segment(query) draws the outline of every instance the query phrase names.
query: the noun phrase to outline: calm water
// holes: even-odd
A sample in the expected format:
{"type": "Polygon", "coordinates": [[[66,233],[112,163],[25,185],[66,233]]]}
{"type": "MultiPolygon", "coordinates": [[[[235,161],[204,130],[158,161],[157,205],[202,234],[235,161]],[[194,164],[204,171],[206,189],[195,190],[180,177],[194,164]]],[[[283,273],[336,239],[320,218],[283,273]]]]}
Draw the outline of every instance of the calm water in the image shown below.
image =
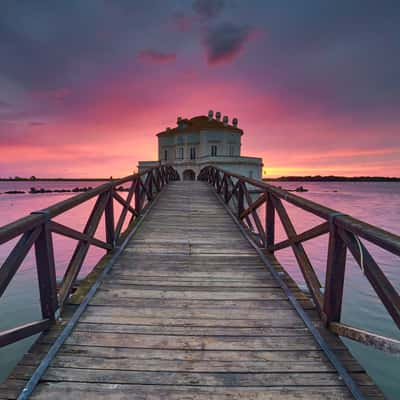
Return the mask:
{"type": "MultiPolygon", "coordinates": [[[[301,183],[292,182],[288,183],[274,183],[290,190],[301,185],[310,190],[302,196],[317,202],[354,216],[367,222],[399,234],[400,218],[400,183],[335,183],[301,183]]],[[[400,339],[399,331],[391,320],[353,259],[349,256],[347,266],[343,310],[343,321],[352,325],[385,335],[400,339]]],[[[35,270],[32,254],[29,255],[0,301],[0,329],[5,329],[40,318],[39,300],[35,270]]],[[[386,354],[348,341],[350,349],[390,399],[398,399],[400,395],[400,357],[386,354]]],[[[40,209],[71,196],[71,194],[40,194],[0,195],[0,226],[31,212],[40,209]]],[[[0,182],[0,193],[9,190],[28,190],[32,186],[55,189],[94,186],[100,182],[86,182],[0,182]]],[[[5,378],[26,349],[31,345],[33,339],[27,339],[0,350],[0,381],[5,378]]],[[[400,290],[400,270],[399,259],[372,246],[367,246],[396,289],[400,290]]],[[[305,248],[323,283],[326,264],[327,236],[305,243],[305,248]]],[[[54,244],[56,254],[57,276],[62,276],[73,250],[75,241],[55,235],[54,244]]],[[[93,200],[61,216],[56,220],[76,229],[82,229],[93,205],[93,200]]],[[[298,232],[306,230],[322,221],[318,218],[287,204],[287,210],[298,232]]],[[[280,261],[300,284],[304,283],[294,258],[289,248],[276,253],[280,261]]],[[[82,271],[82,275],[86,274],[104,253],[99,249],[91,249],[82,271]]],[[[0,247],[0,263],[4,260],[11,248],[11,243],[0,247]]],[[[277,241],[284,238],[282,226],[277,225],[277,241]]],[[[101,223],[96,237],[104,238],[104,227],[101,223]]]]}

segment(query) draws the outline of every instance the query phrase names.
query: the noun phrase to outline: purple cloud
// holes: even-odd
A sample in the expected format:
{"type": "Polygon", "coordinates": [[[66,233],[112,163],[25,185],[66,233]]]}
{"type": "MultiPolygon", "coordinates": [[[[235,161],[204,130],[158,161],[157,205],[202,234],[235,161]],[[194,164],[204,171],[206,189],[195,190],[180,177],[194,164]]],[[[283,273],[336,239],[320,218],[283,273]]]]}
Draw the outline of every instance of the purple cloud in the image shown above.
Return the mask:
{"type": "Polygon", "coordinates": [[[4,101],[0,100],[0,109],[2,108],[6,109],[4,108],[8,108],[12,106],[8,103],[4,101]]]}
{"type": "Polygon", "coordinates": [[[175,28],[178,32],[187,32],[191,30],[193,23],[193,17],[188,16],[181,12],[176,12],[172,17],[172,21],[175,28]]]}
{"type": "Polygon", "coordinates": [[[223,23],[212,29],[207,33],[204,42],[206,49],[208,64],[212,65],[230,61],[237,57],[243,48],[244,44],[249,40],[253,31],[250,27],[239,26],[232,23],[223,23]]]}
{"type": "Polygon", "coordinates": [[[31,126],[41,126],[46,125],[46,123],[41,121],[33,121],[28,124],[31,126]]]}
{"type": "Polygon", "coordinates": [[[174,53],[166,53],[150,50],[143,50],[138,53],[139,58],[143,61],[157,64],[164,63],[172,62],[176,60],[176,54],[174,53]]]}
{"type": "Polygon", "coordinates": [[[193,4],[193,7],[194,11],[202,17],[207,18],[212,18],[218,16],[221,12],[224,6],[224,0],[195,0],[193,4]]]}

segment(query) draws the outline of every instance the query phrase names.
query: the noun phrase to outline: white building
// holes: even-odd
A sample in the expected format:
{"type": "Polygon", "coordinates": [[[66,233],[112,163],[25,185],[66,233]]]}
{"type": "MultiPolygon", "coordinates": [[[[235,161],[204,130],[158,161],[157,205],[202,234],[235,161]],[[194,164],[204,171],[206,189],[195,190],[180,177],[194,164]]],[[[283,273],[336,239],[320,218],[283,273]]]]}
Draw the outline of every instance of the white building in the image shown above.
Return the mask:
{"type": "Polygon", "coordinates": [[[177,128],[168,128],[164,131],[157,134],[158,140],[158,161],[140,161],[138,167],[140,172],[150,167],[162,164],[170,164],[176,169],[183,180],[195,180],[202,168],[208,165],[213,165],[222,169],[256,179],[261,179],[263,163],[261,158],[241,156],[241,140],[243,132],[238,126],[238,120],[234,118],[231,126],[228,122],[228,117],[224,116],[222,122],[220,112],[216,113],[214,118],[213,111],[209,111],[208,116],[199,116],[189,119],[177,118],[177,128]]]}

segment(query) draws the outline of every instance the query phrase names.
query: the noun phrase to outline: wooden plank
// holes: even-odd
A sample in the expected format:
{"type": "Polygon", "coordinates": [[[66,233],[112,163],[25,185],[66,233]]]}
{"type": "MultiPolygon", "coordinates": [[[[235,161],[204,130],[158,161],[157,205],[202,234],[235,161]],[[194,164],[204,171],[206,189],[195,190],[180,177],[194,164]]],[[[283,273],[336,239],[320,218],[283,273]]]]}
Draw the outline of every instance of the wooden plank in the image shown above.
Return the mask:
{"type": "Polygon", "coordinates": [[[299,243],[310,240],[317,237],[329,232],[329,225],[326,221],[308,230],[296,235],[296,236],[286,240],[280,242],[272,246],[270,246],[269,250],[275,251],[290,247],[292,242],[299,243]]]}
{"type": "Polygon", "coordinates": [[[326,272],[324,300],[323,309],[325,322],[328,326],[330,322],[340,322],[344,285],[345,270],[347,250],[346,245],[339,235],[335,226],[331,223],[328,248],[327,268],[326,272]]]}
{"type": "Polygon", "coordinates": [[[157,308],[153,307],[143,308],[116,306],[90,306],[85,314],[82,318],[83,321],[86,315],[90,316],[94,315],[99,316],[108,316],[115,317],[115,321],[136,317],[173,318],[217,319],[222,318],[227,320],[238,319],[258,319],[266,321],[268,320],[271,326],[303,326],[303,323],[295,312],[291,308],[272,311],[275,308],[273,303],[270,310],[257,308],[250,313],[250,309],[233,307],[227,309],[223,307],[217,308],[216,307],[210,308],[198,307],[194,308],[180,307],[182,308],[170,307],[163,307],[157,308]]]}
{"type": "Polygon", "coordinates": [[[120,196],[116,197],[115,195],[116,193],[113,194],[117,201],[121,203],[123,207],[120,215],[115,229],[115,233],[116,237],[119,237],[126,217],[128,210],[132,213],[133,216],[137,217],[138,215],[134,208],[131,206],[131,202],[138,182],[137,180],[133,180],[127,196],[127,199],[125,200],[120,196]]]}
{"type": "MultiPolygon", "coordinates": [[[[60,305],[64,304],[70,293],[73,284],[80,271],[83,262],[89,249],[90,244],[86,241],[81,240],[78,244],[68,265],[62,282],[60,287],[59,298],[60,305]]],[[[95,233],[107,203],[110,193],[105,193],[99,196],[93,208],[84,230],[84,234],[90,237],[92,237],[95,233]]]]}
{"type": "MultiPolygon", "coordinates": [[[[200,386],[223,387],[227,386],[234,387],[251,387],[258,386],[259,388],[268,387],[293,386],[342,386],[343,384],[338,378],[336,374],[328,372],[311,373],[303,373],[291,372],[286,374],[278,372],[279,373],[207,373],[164,371],[142,371],[87,369],[71,368],[63,368],[51,367],[44,375],[43,380],[49,382],[56,382],[63,381],[97,383],[112,382],[115,384],[146,384],[169,385],[185,385],[200,386]]],[[[21,366],[21,368],[13,373],[13,377],[21,379],[31,374],[34,368],[29,366],[21,366]]],[[[370,384],[364,378],[363,374],[355,374],[355,377],[359,380],[361,384],[370,384]]]]}
{"type": "Polygon", "coordinates": [[[54,221],[49,222],[50,229],[52,232],[78,240],[85,241],[100,248],[103,248],[108,250],[112,249],[112,245],[103,241],[87,235],[76,230],[61,224],[54,221]]]}
{"type": "MultiPolygon", "coordinates": [[[[313,297],[319,312],[321,312],[323,303],[321,292],[321,284],[301,243],[292,242],[292,249],[307,285],[313,297]]],[[[297,234],[293,225],[280,199],[272,197],[274,207],[277,211],[281,221],[289,240],[296,237],[297,234]]]]}
{"type": "MultiPolygon", "coordinates": [[[[326,361],[322,350],[310,350],[304,351],[300,350],[290,351],[236,351],[224,350],[210,351],[183,349],[176,349],[172,350],[164,349],[157,349],[139,348],[135,349],[120,347],[112,347],[69,345],[65,344],[60,350],[60,355],[81,357],[91,357],[117,359],[125,358],[134,360],[189,361],[197,362],[201,361],[232,362],[239,363],[240,361],[247,362],[309,362],[326,361]]],[[[37,356],[45,352],[49,348],[47,344],[38,344],[28,353],[29,357],[24,359],[23,365],[34,365],[37,361],[37,356]]],[[[354,371],[361,371],[359,365],[347,350],[338,350],[341,359],[349,364],[354,371]]]]}
{"type": "MultiPolygon", "coordinates": [[[[266,248],[270,248],[274,245],[275,241],[275,209],[273,203],[271,194],[268,193],[267,196],[266,207],[265,216],[265,220],[266,244],[266,248]]],[[[273,252],[273,249],[269,251],[273,252]]]]}
{"type": "Polygon", "coordinates": [[[41,230],[41,226],[39,226],[30,231],[24,233],[15,246],[0,268],[0,297],[1,297],[20,266],[31,248],[33,244],[38,237],[41,230]]]}
{"type": "Polygon", "coordinates": [[[246,208],[240,216],[240,220],[244,218],[260,207],[266,201],[267,195],[264,193],[253,202],[250,203],[248,208],[246,208]]]}
{"type": "Polygon", "coordinates": [[[364,344],[372,346],[377,349],[387,352],[391,354],[400,354],[400,341],[395,339],[389,338],[364,330],[357,328],[352,327],[345,324],[334,322],[329,323],[329,329],[333,332],[340,336],[348,338],[364,344]]]}
{"type": "MultiPolygon", "coordinates": [[[[202,373],[210,373],[208,372],[223,373],[258,373],[268,372],[271,373],[289,373],[299,372],[303,373],[328,372],[335,372],[330,363],[322,359],[315,361],[271,361],[267,362],[262,360],[248,361],[239,360],[235,361],[221,361],[201,360],[197,361],[191,360],[138,359],[127,357],[121,354],[119,357],[113,358],[109,355],[103,355],[99,357],[93,357],[78,355],[68,355],[60,354],[52,364],[52,367],[63,368],[93,369],[93,366],[100,370],[151,371],[166,371],[175,372],[188,371],[202,373]]],[[[31,358],[31,366],[38,365],[36,358],[31,358]]],[[[124,349],[129,353],[131,349],[124,349]]]]}
{"type": "Polygon", "coordinates": [[[164,320],[160,321],[161,325],[117,324],[101,324],[80,322],[75,329],[76,332],[93,332],[116,333],[148,334],[159,335],[201,336],[266,336],[270,337],[273,336],[279,337],[284,336],[296,336],[309,335],[308,330],[304,327],[299,327],[289,328],[285,327],[241,326],[230,327],[225,324],[225,321],[221,321],[220,326],[218,326],[216,320],[212,326],[193,326],[181,324],[175,320],[164,320]]]}
{"type": "MultiPolygon", "coordinates": [[[[144,400],[157,400],[161,399],[180,400],[184,399],[197,400],[240,400],[244,399],[261,400],[322,400],[342,400],[349,399],[347,389],[340,386],[332,386],[328,388],[324,386],[296,386],[252,387],[231,387],[227,386],[215,387],[184,385],[179,386],[169,385],[142,385],[130,384],[61,382],[42,383],[38,388],[34,399],[49,399],[60,398],[71,400],[78,398],[84,398],[88,400],[108,399],[113,400],[144,400]]],[[[364,391],[368,394],[368,399],[383,399],[383,395],[374,387],[365,387],[364,391]]]]}
{"type": "MultiPolygon", "coordinates": [[[[294,340],[293,336],[283,336],[279,337],[269,336],[210,336],[168,335],[134,334],[120,333],[75,331],[67,340],[67,344],[86,346],[94,343],[99,346],[110,347],[143,348],[165,349],[212,350],[279,350],[283,351],[294,350],[318,350],[319,348],[315,341],[310,335],[306,336],[302,335],[295,338],[294,340]]],[[[51,339],[52,335],[46,335],[41,342],[42,344],[51,339]]],[[[338,348],[343,348],[339,343],[338,348]]],[[[336,345],[334,340],[332,346],[336,345]]]]}
{"type": "Polygon", "coordinates": [[[114,248],[116,240],[115,229],[114,209],[114,205],[113,198],[114,200],[115,189],[111,188],[109,193],[110,193],[105,209],[104,213],[105,219],[105,224],[106,242],[110,247],[108,250],[109,252],[114,248]]]}
{"type": "Polygon", "coordinates": [[[271,288],[267,291],[263,290],[259,291],[254,290],[250,291],[242,291],[238,290],[232,291],[217,290],[219,291],[195,290],[173,290],[171,287],[165,290],[145,289],[141,289],[131,288],[127,286],[123,287],[120,286],[116,287],[110,287],[104,288],[94,297],[97,299],[101,298],[105,300],[110,299],[116,300],[119,299],[126,301],[130,299],[159,299],[166,300],[170,299],[205,300],[277,300],[285,300],[286,297],[280,288],[271,288]]]}
{"type": "Polygon", "coordinates": [[[29,323],[4,331],[0,332],[0,347],[3,347],[27,337],[32,336],[45,330],[49,328],[51,324],[51,319],[46,319],[44,320],[36,321],[29,323]]]}
{"type": "Polygon", "coordinates": [[[35,243],[35,247],[36,267],[38,276],[39,292],[41,305],[42,315],[44,319],[50,318],[48,319],[55,320],[55,313],[58,307],[57,287],[56,278],[56,271],[55,267],[53,243],[51,231],[48,223],[43,224],[39,235],[35,243]]]}

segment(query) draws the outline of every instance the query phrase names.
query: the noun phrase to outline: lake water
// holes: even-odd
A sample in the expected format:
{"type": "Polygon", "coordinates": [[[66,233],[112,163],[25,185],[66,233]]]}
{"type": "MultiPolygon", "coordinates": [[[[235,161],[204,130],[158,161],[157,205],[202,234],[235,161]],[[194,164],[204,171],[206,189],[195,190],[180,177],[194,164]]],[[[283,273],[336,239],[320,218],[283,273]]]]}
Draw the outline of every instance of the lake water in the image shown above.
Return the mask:
{"type": "MultiPolygon", "coordinates": [[[[286,189],[293,189],[301,185],[310,191],[300,194],[309,199],[353,216],[369,223],[398,234],[400,229],[400,183],[372,182],[326,182],[320,183],[274,182],[286,189]]],[[[342,321],[346,323],[394,338],[400,339],[399,331],[391,319],[350,255],[346,268],[346,273],[342,321]]],[[[23,264],[9,287],[0,300],[0,330],[41,318],[34,260],[32,251],[23,264]]],[[[351,351],[383,390],[389,399],[400,399],[400,357],[387,354],[350,341],[345,341],[351,351]]],[[[71,196],[72,194],[50,193],[46,194],[0,194],[0,226],[40,209],[71,196]]],[[[364,242],[395,288],[400,291],[400,268],[399,259],[364,242]]],[[[0,182],[0,192],[11,190],[20,190],[29,191],[31,186],[53,189],[71,189],[75,187],[94,186],[101,182],[0,182]]],[[[0,381],[4,379],[34,339],[31,338],[0,349],[0,381]]],[[[322,282],[324,282],[328,239],[326,235],[303,244],[322,282]]],[[[54,234],[54,244],[56,256],[57,274],[61,278],[77,242],[54,234]]],[[[60,216],[55,220],[81,231],[87,219],[94,201],[92,200],[60,216]]],[[[287,209],[297,231],[300,232],[322,222],[319,218],[300,210],[288,204],[287,209]]],[[[289,248],[275,253],[285,267],[300,284],[304,284],[299,268],[289,248]]],[[[82,270],[83,277],[104,253],[101,249],[91,249],[82,270]]],[[[0,246],[0,263],[4,261],[12,247],[11,243],[0,246]]],[[[283,228],[277,223],[277,241],[284,239],[283,228]]],[[[101,222],[97,236],[104,239],[104,227],[101,222]]]]}

